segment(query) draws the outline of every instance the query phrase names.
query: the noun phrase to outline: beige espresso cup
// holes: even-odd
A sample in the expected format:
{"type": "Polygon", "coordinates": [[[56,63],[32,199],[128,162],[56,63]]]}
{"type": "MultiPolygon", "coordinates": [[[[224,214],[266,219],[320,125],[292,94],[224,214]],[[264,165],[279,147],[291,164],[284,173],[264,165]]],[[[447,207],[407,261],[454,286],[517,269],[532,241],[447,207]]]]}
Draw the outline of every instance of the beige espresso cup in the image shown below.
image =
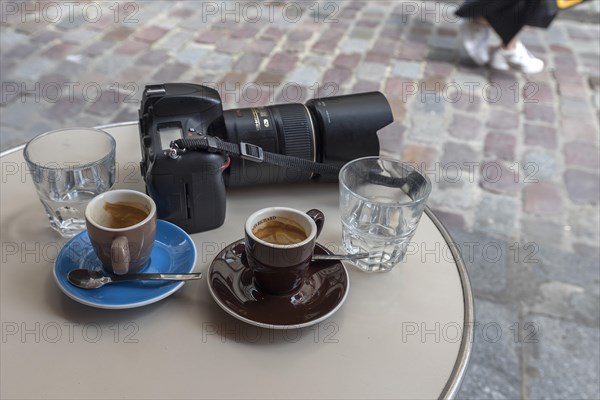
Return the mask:
{"type": "Polygon", "coordinates": [[[93,198],[87,206],[85,212],[86,225],[91,243],[96,254],[108,272],[119,275],[138,272],[144,268],[149,260],[156,234],[156,206],[153,200],[145,194],[134,190],[121,189],[107,192],[93,198]]]}

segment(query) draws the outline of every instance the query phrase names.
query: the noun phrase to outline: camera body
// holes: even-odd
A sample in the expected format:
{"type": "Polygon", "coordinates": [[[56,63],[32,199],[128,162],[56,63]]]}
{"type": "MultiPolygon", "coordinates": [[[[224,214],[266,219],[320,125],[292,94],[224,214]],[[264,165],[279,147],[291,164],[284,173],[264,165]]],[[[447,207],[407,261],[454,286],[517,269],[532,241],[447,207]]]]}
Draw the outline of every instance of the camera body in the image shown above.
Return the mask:
{"type": "Polygon", "coordinates": [[[311,171],[301,171],[239,158],[230,159],[227,155],[218,152],[190,151],[176,158],[169,157],[170,143],[177,139],[202,135],[212,136],[228,142],[239,143],[244,142],[259,146],[265,151],[287,155],[340,167],[352,159],[379,154],[377,131],[393,121],[391,109],[385,97],[380,92],[373,92],[309,100],[306,104],[294,103],[224,111],[218,91],[205,86],[187,83],[167,83],[159,85],[147,85],[144,91],[139,112],[140,143],[142,151],[141,172],[146,184],[146,190],[156,203],[158,217],[174,223],[190,234],[219,227],[224,221],[226,209],[226,187],[332,179],[316,175],[311,171]]]}
{"type": "Polygon", "coordinates": [[[173,223],[190,233],[214,229],[223,224],[226,210],[225,186],[222,174],[229,164],[229,157],[220,153],[192,152],[176,159],[171,158],[168,154],[171,142],[182,137],[188,137],[206,133],[209,126],[222,116],[223,110],[218,92],[210,88],[198,85],[166,84],[146,87],[141,104],[139,125],[142,154],[140,166],[141,173],[145,181],[147,193],[152,197],[157,206],[158,217],[173,223]]]}

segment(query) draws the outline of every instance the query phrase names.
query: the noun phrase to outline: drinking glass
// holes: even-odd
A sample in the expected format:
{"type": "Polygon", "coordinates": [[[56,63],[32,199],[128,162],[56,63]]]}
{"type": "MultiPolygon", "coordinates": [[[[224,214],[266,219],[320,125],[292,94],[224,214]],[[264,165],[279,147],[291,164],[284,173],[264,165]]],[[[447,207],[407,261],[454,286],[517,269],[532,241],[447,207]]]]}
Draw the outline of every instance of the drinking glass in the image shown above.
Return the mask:
{"type": "Polygon", "coordinates": [[[24,155],[40,200],[46,211],[51,227],[65,237],[71,237],[85,229],[84,211],[87,204],[93,197],[110,189],[115,181],[115,141],[112,136],[102,130],[87,128],[72,128],[52,131],[39,135],[28,142],[24,149],[24,155]]]}
{"type": "Polygon", "coordinates": [[[339,175],[340,202],[343,242],[346,253],[368,253],[370,257],[350,262],[366,272],[389,271],[403,259],[408,245],[414,234],[431,190],[431,183],[428,177],[408,163],[376,157],[367,157],[351,161],[342,168],[339,175]]]}

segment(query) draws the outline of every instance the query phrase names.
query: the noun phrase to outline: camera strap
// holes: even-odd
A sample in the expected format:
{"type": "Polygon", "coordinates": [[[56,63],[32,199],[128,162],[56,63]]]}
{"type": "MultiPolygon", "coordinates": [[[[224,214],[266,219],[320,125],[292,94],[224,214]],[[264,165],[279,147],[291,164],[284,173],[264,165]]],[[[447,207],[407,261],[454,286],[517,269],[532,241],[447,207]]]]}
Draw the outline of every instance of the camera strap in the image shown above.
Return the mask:
{"type": "MultiPolygon", "coordinates": [[[[223,141],[219,138],[211,136],[199,136],[192,138],[183,138],[171,142],[169,154],[170,158],[177,158],[187,151],[201,151],[218,152],[259,163],[263,162],[282,167],[302,170],[321,175],[335,175],[336,179],[342,167],[315,162],[306,159],[274,153],[264,151],[261,147],[244,142],[238,144],[223,141]]],[[[420,173],[413,171],[403,178],[383,176],[377,173],[369,172],[365,173],[370,181],[384,186],[400,188],[412,198],[426,184],[426,180],[420,173]]]]}
{"type": "Polygon", "coordinates": [[[259,163],[267,163],[278,166],[312,172],[321,175],[338,175],[341,167],[316,162],[302,158],[264,151],[261,147],[246,142],[234,143],[226,142],[216,137],[203,135],[198,137],[177,139],[171,143],[169,154],[170,158],[177,158],[187,151],[197,151],[201,150],[211,152],[217,152],[259,163]]]}

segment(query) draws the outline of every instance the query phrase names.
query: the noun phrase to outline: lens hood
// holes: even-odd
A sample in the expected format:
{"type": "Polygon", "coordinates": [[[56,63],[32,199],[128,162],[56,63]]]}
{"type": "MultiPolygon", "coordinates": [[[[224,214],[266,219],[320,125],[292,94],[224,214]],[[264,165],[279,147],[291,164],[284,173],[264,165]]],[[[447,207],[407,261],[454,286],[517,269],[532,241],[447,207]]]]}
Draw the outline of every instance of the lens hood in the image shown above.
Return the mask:
{"type": "Polygon", "coordinates": [[[317,126],[317,139],[318,161],[328,164],[340,166],[351,160],[362,157],[379,155],[379,143],[377,135],[377,131],[394,121],[391,108],[385,96],[380,91],[314,99],[309,100],[306,104],[312,115],[313,119],[317,126]]]}

